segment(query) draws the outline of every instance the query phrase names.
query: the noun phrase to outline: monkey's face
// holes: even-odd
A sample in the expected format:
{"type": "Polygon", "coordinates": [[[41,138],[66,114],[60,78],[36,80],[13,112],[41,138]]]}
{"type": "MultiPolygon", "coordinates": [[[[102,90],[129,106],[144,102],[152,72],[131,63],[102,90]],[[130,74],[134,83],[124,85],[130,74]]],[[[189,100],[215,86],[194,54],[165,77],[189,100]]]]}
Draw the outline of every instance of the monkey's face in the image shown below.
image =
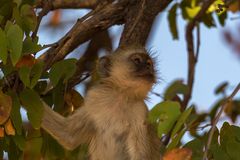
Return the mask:
{"type": "Polygon", "coordinates": [[[99,64],[99,72],[101,76],[103,81],[110,82],[110,84],[124,92],[129,95],[134,95],[135,97],[144,98],[150,90],[155,82],[156,81],[154,65],[152,59],[147,53],[145,49],[139,48],[141,49],[124,49],[117,51],[110,56],[104,57],[100,59],[99,64]]]}
{"type": "Polygon", "coordinates": [[[149,81],[150,83],[154,83],[155,81],[155,73],[154,69],[153,62],[149,55],[145,53],[134,53],[128,57],[129,62],[130,60],[129,64],[133,65],[131,66],[130,67],[130,72],[132,72],[131,76],[134,76],[136,79],[149,81]]]}

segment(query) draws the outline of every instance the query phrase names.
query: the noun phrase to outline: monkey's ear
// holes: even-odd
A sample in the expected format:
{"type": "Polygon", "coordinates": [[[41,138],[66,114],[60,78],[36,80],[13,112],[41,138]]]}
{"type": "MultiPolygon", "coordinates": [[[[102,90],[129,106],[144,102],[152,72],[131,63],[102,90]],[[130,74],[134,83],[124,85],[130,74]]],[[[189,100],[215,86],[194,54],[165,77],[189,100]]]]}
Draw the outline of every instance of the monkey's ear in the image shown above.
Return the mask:
{"type": "Polygon", "coordinates": [[[97,66],[98,72],[101,78],[107,77],[111,75],[110,74],[111,62],[110,57],[106,56],[102,57],[101,57],[98,62],[98,68],[97,66]]]}

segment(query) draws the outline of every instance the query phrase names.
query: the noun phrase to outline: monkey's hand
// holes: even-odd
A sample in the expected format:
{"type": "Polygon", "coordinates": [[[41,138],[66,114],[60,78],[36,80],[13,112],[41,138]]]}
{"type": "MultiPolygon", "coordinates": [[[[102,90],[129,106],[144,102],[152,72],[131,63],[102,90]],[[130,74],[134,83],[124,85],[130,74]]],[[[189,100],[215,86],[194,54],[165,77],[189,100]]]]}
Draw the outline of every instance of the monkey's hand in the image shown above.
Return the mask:
{"type": "Polygon", "coordinates": [[[41,125],[44,130],[45,130],[54,138],[64,147],[67,149],[72,150],[76,148],[79,145],[83,143],[89,143],[96,130],[94,123],[91,119],[87,113],[86,109],[83,106],[79,109],[72,115],[68,117],[64,117],[54,111],[44,102],[43,101],[44,107],[44,114],[41,125]]]}

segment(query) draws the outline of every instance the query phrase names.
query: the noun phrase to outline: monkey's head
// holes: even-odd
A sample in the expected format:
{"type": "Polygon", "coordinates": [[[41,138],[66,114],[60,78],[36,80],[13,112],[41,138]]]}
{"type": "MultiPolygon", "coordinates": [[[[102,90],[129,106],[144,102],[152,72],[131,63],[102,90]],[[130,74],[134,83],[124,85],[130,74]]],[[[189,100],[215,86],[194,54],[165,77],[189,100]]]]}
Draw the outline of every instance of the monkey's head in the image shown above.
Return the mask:
{"type": "Polygon", "coordinates": [[[101,58],[98,65],[98,71],[101,78],[101,82],[110,85],[117,90],[125,93],[129,97],[141,98],[145,98],[155,82],[156,82],[156,75],[153,60],[144,48],[136,48],[131,48],[119,49],[112,54],[101,58]]]}

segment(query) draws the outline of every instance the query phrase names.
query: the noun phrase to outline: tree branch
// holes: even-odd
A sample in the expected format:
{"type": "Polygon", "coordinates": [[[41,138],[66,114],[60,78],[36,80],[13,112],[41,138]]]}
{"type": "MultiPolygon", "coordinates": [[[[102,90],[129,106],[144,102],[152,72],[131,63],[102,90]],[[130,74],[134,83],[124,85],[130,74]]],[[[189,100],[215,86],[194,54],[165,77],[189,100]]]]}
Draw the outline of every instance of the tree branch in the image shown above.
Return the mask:
{"type": "Polygon", "coordinates": [[[187,43],[188,59],[188,73],[187,84],[189,88],[189,93],[184,96],[183,105],[183,110],[187,107],[188,103],[191,98],[192,94],[193,84],[194,82],[195,68],[197,61],[197,60],[194,53],[193,33],[192,33],[194,28],[201,19],[205,14],[210,5],[215,1],[213,0],[206,0],[201,9],[198,13],[193,19],[193,20],[188,23],[186,27],[186,39],[187,43]]]}
{"type": "Polygon", "coordinates": [[[115,24],[118,24],[123,22],[123,18],[125,15],[126,8],[128,8],[129,1],[127,0],[119,0],[118,2],[109,4],[100,9],[96,9],[91,12],[86,16],[85,16],[79,20],[77,22],[67,34],[57,42],[59,46],[55,47],[52,47],[49,49],[38,58],[42,60],[46,63],[45,69],[49,69],[54,62],[61,60],[78,46],[88,40],[97,33],[102,31],[115,24]]]}
{"type": "Polygon", "coordinates": [[[139,0],[135,6],[132,6],[125,17],[126,19],[125,27],[122,35],[121,38],[119,46],[121,47],[129,45],[142,45],[144,46],[148,37],[150,31],[155,18],[159,12],[163,11],[172,1],[173,0],[141,0],[140,2],[139,0]]]}
{"type": "MultiPolygon", "coordinates": [[[[51,0],[51,4],[52,6],[51,10],[60,9],[74,9],[83,8],[92,9],[96,7],[100,1],[101,0],[51,0]]],[[[36,8],[43,8],[44,6],[45,0],[37,0],[36,3],[36,8]]]]}
{"type": "Polygon", "coordinates": [[[233,98],[237,93],[240,89],[240,83],[239,83],[230,96],[225,100],[221,106],[222,106],[220,110],[217,114],[216,117],[213,122],[212,127],[210,131],[208,139],[207,144],[205,147],[203,158],[203,160],[207,160],[208,159],[207,156],[209,148],[211,144],[212,138],[214,134],[216,128],[217,122],[218,124],[219,119],[223,112],[226,108],[228,104],[232,101],[233,98]]]}

